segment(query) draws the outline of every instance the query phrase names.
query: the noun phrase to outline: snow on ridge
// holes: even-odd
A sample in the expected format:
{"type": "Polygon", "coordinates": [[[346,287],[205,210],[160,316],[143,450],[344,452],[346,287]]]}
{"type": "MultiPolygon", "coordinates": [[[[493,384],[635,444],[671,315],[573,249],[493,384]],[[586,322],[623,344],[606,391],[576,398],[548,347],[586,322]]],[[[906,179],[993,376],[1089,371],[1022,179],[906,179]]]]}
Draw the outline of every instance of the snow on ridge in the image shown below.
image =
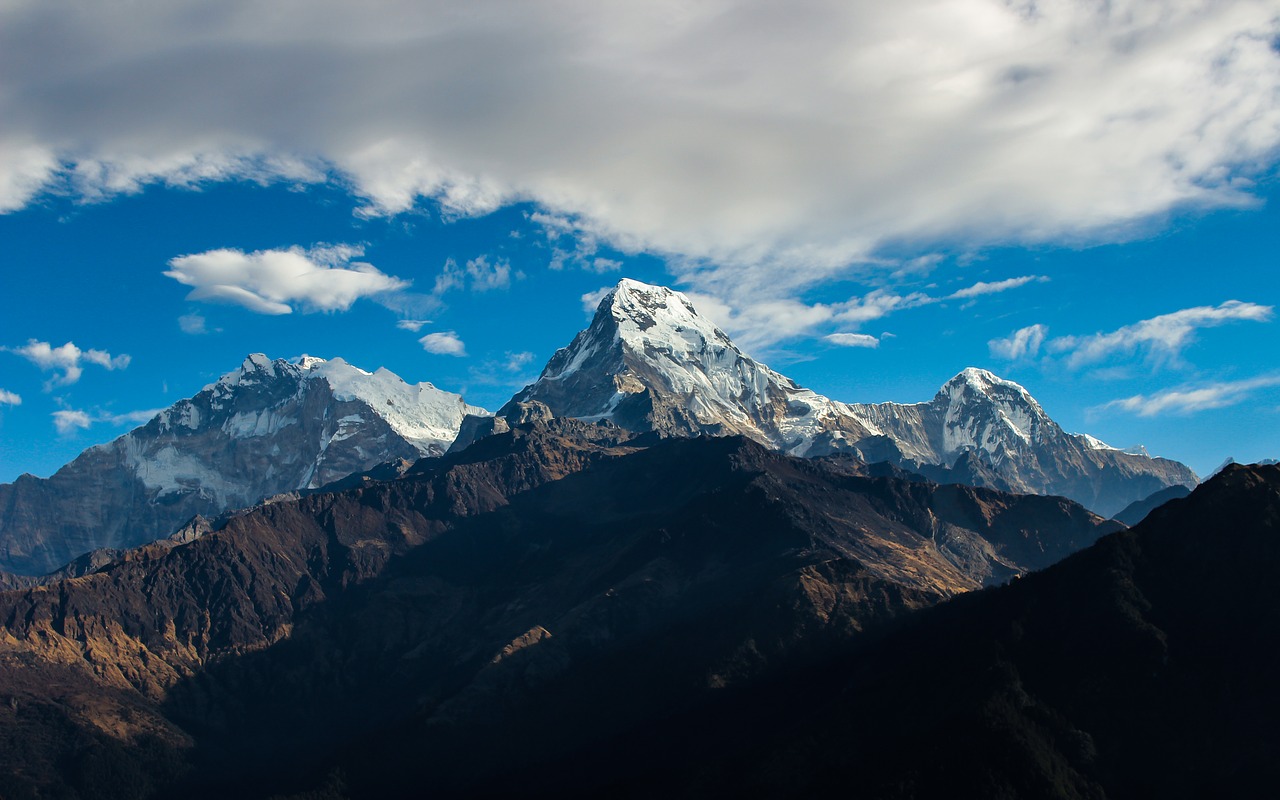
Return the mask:
{"type": "Polygon", "coordinates": [[[1115,451],[1121,449],[1112,446],[1091,435],[1084,433],[1076,433],[1072,434],[1088,449],[1093,450],[1108,450],[1115,451]]]}
{"type": "Polygon", "coordinates": [[[311,359],[308,363],[307,379],[324,379],[338,401],[360,401],[366,404],[398,434],[425,453],[432,446],[447,446],[456,436],[463,417],[467,415],[490,416],[487,410],[466,403],[460,395],[439,389],[430,383],[409,384],[384,366],[371,373],[350,364],[340,357],[331,360],[311,359]]]}

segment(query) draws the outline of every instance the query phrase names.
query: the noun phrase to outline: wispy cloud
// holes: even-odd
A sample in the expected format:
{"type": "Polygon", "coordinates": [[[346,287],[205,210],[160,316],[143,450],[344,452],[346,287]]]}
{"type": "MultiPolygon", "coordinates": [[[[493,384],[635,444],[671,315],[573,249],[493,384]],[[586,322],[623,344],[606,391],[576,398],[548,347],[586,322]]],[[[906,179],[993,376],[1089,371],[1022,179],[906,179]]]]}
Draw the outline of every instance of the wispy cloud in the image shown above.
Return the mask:
{"type": "Polygon", "coordinates": [[[79,429],[86,429],[91,426],[92,420],[88,413],[84,411],[71,409],[61,409],[52,412],[53,423],[59,435],[68,435],[79,429]]]}
{"type": "Polygon", "coordinates": [[[1186,415],[1201,411],[1233,406],[1251,398],[1260,390],[1280,386],[1280,376],[1273,375],[1228,382],[1215,382],[1179,387],[1147,395],[1137,395],[1112,401],[1103,405],[1099,409],[1118,409],[1146,417],[1165,415],[1186,415]]]}
{"type": "Polygon", "coordinates": [[[825,340],[833,344],[845,347],[872,348],[878,348],[880,343],[879,338],[867,334],[855,333],[834,333],[824,337],[825,340]]]}
{"type": "Polygon", "coordinates": [[[468,371],[468,379],[470,383],[486,386],[511,387],[521,387],[532,381],[537,372],[530,373],[530,368],[533,364],[535,356],[531,351],[513,352],[508,351],[500,358],[485,359],[481,364],[470,367],[468,371]]]}
{"type": "Polygon", "coordinates": [[[455,331],[443,331],[428,334],[418,339],[423,349],[430,353],[462,357],[466,355],[464,342],[459,338],[455,331]]]}
{"type": "Polygon", "coordinates": [[[1063,336],[1050,340],[1046,348],[1054,353],[1065,355],[1067,366],[1073,368],[1100,362],[1115,356],[1138,356],[1157,366],[1179,362],[1183,350],[1193,341],[1196,330],[1241,321],[1267,322],[1273,318],[1273,307],[1231,300],[1216,306],[1202,306],[1185,309],[1151,318],[1108,332],[1084,336],[1063,336]]]}
{"type": "Polygon", "coordinates": [[[44,371],[56,373],[45,385],[45,391],[51,391],[54,387],[71,385],[79,381],[85,364],[97,365],[110,371],[124,369],[130,364],[131,357],[126,354],[113,356],[106,351],[95,349],[83,350],[70,341],[56,348],[47,342],[30,339],[25,346],[17,347],[5,347],[0,349],[22,356],[44,371]]]}
{"type": "Polygon", "coordinates": [[[306,250],[297,246],[281,250],[264,250],[247,253],[236,249],[220,249],[177,257],[171,260],[165,275],[193,288],[187,300],[235,304],[260,314],[279,315],[292,313],[295,305],[305,311],[345,311],[361,297],[375,297],[406,289],[410,283],[383,273],[370,264],[352,260],[363,255],[362,248],[350,246],[319,246],[306,250]]]}
{"type": "Polygon", "coordinates": [[[483,255],[466,261],[462,266],[454,259],[447,259],[443,268],[434,285],[434,294],[440,296],[450,291],[466,289],[479,292],[507,288],[511,285],[512,277],[523,278],[523,274],[516,270],[514,274],[507,259],[497,258],[491,264],[488,256],[483,255]]]}
{"type": "Polygon", "coordinates": [[[523,351],[520,352],[507,352],[504,358],[503,365],[506,370],[510,372],[518,372],[533,362],[534,356],[533,352],[523,351]]]}
{"type": "Polygon", "coordinates": [[[0,389],[0,405],[10,405],[14,406],[21,405],[21,397],[15,393],[4,389],[0,389]]]}
{"type": "Polygon", "coordinates": [[[1033,282],[1045,282],[1049,280],[1048,276],[1034,275],[1032,276],[1021,276],[993,282],[978,282],[969,287],[957,291],[948,296],[948,299],[964,299],[1003,292],[1026,285],[1033,282]]]}
{"type": "Polygon", "coordinates": [[[153,409],[119,413],[99,412],[91,413],[87,411],[67,408],[52,412],[53,423],[59,435],[67,436],[78,430],[84,430],[94,425],[103,423],[115,426],[144,424],[154,418],[162,409],[153,409]]]}
{"type": "Polygon", "coordinates": [[[204,335],[209,333],[207,326],[207,320],[203,315],[196,313],[191,313],[179,316],[178,321],[180,329],[185,333],[191,335],[204,335]]]}
{"type": "Polygon", "coordinates": [[[397,328],[413,332],[418,332],[426,325],[431,323],[431,320],[407,319],[402,319],[397,322],[397,328]]]}
{"type": "Polygon", "coordinates": [[[996,357],[1014,361],[1034,359],[1038,354],[1048,332],[1048,327],[1042,324],[1035,324],[1018,330],[1006,338],[989,340],[988,345],[990,353],[996,357]]]}

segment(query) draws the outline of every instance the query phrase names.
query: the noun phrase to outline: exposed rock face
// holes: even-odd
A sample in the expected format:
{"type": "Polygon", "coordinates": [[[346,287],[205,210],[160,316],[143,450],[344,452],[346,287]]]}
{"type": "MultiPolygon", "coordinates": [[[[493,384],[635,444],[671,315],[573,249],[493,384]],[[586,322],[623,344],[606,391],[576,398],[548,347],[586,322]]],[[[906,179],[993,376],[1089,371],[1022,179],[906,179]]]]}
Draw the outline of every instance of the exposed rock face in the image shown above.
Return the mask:
{"type": "Polygon", "coordinates": [[[606,418],[625,428],[674,435],[744,435],[788,453],[804,455],[811,449],[814,437],[826,432],[840,439],[860,439],[875,432],[861,425],[846,406],[801,387],[741,352],[723,331],[697,313],[686,296],[672,290],[624,279],[601,303],[590,326],[551,358],[538,380],[519,393],[498,414],[506,415],[521,402],[540,401],[556,415],[592,420],[606,418]]]}
{"type": "MultiPolygon", "coordinates": [[[[740,437],[685,439],[632,434],[612,425],[561,418],[516,426],[439,460],[424,460],[396,480],[272,502],[231,516],[223,527],[177,547],[148,544],[93,574],[0,597],[0,698],[10,697],[30,715],[9,720],[26,740],[51,737],[54,725],[83,762],[115,755],[115,774],[162,777],[194,770],[188,783],[167,785],[166,792],[226,796],[269,774],[278,787],[311,787],[317,754],[356,753],[348,769],[365,796],[387,796],[412,785],[463,791],[478,778],[469,765],[512,767],[588,745],[599,737],[682,709],[714,688],[752,685],[782,660],[813,658],[912,609],[1043,566],[1119,527],[1064,499],[1013,495],[962,486],[847,474],[841,461],[791,458],[740,437]],[[460,751],[449,744],[454,734],[509,720],[523,738],[529,707],[544,691],[559,693],[567,680],[581,691],[532,747],[494,737],[488,746],[460,751]],[[435,744],[403,759],[424,732],[435,744]],[[40,676],[58,678],[41,690],[40,676]]],[[[89,795],[58,770],[14,772],[22,752],[0,746],[0,774],[13,777],[12,791],[89,795]]],[[[95,776],[93,796],[111,796],[111,777],[95,776]]]]}
{"type": "Polygon", "coordinates": [[[888,461],[932,478],[1019,492],[1067,496],[1106,516],[1168,485],[1196,485],[1195,473],[1178,462],[1113,449],[1090,437],[1066,433],[1021,386],[980,369],[968,368],[946,383],[932,401],[916,404],[846,404],[801,387],[741,352],[722,330],[698,315],[688,297],[668,289],[624,279],[601,303],[590,326],[551,358],[538,380],[519,393],[498,414],[505,417],[526,401],[541,401],[557,416],[610,420],[627,429],[673,435],[744,435],[790,454],[811,456],[846,450],[867,461],[888,461]]]}
{"type": "Polygon", "coordinates": [[[1093,437],[1065,432],[1024,388],[981,369],[967,368],[945,384],[931,402],[907,405],[890,403],[853,405],[853,413],[889,437],[898,452],[886,459],[938,481],[954,481],[1018,492],[1066,496],[1107,517],[1134,501],[1169,486],[1195,487],[1198,477],[1182,463],[1111,448],[1093,437]]]}
{"type": "Polygon", "coordinates": [[[1280,746],[1274,723],[1280,713],[1280,587],[1274,577],[1280,566],[1280,467],[1231,466],[1189,495],[1159,507],[1133,529],[1113,535],[1059,564],[998,589],[962,598],[916,615],[897,634],[863,651],[798,670],[770,691],[743,695],[704,713],[646,728],[598,750],[615,758],[591,759],[602,781],[592,789],[603,797],[621,788],[624,765],[643,759],[668,771],[630,789],[638,796],[695,796],[699,787],[713,786],[724,795],[808,797],[836,794],[889,798],[972,796],[1053,798],[1269,796],[1280,778],[1280,746]],[[644,748],[644,742],[662,738],[663,746],[644,748]]]}
{"type": "Polygon", "coordinates": [[[370,374],[341,361],[304,358],[297,364],[254,354],[238,368],[190,399],[182,400],[141,427],[109,443],[91,448],[46,480],[23,474],[12,484],[0,485],[0,570],[25,575],[45,574],[92,550],[126,548],[163,538],[197,514],[212,517],[274,494],[323,485],[384,462],[440,455],[451,444],[464,415],[488,413],[428,384],[408,385],[385,369],[370,374]]]}

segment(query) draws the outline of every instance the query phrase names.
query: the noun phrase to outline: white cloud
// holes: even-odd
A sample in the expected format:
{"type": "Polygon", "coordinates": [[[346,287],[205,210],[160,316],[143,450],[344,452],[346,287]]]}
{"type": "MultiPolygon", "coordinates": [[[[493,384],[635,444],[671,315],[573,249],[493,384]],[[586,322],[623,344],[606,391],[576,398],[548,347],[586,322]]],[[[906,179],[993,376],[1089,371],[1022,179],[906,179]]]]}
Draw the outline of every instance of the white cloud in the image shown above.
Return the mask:
{"type": "Polygon", "coordinates": [[[878,338],[867,334],[853,333],[834,333],[824,337],[827,341],[840,346],[866,348],[878,348],[880,342],[878,338]]]}
{"type": "Polygon", "coordinates": [[[108,422],[113,425],[125,425],[127,424],[138,425],[148,422],[165,409],[147,409],[117,414],[107,414],[101,415],[98,419],[99,421],[108,422]]]}
{"type": "Polygon", "coordinates": [[[52,413],[54,426],[60,435],[68,435],[79,429],[88,429],[92,423],[89,414],[83,411],[70,409],[60,409],[52,413]]]}
{"type": "Polygon", "coordinates": [[[30,339],[25,346],[0,348],[24,357],[44,371],[56,373],[45,385],[46,392],[57,386],[66,386],[76,383],[82,376],[84,363],[94,364],[110,371],[127,368],[131,360],[128,354],[113,356],[105,351],[95,349],[83,350],[70,341],[56,348],[46,342],[30,339]]]}
{"type": "Polygon", "coordinates": [[[389,294],[407,288],[409,283],[381,272],[370,264],[351,261],[362,254],[361,249],[348,246],[320,246],[310,250],[294,247],[284,250],[267,250],[248,253],[235,249],[220,249],[177,257],[171,260],[165,275],[193,288],[187,300],[232,303],[258,313],[276,315],[292,313],[295,304],[307,311],[346,311],[357,299],[389,294]]]}
{"type": "Polygon", "coordinates": [[[1042,324],[1036,324],[1019,329],[1005,339],[993,339],[988,342],[989,351],[993,356],[1013,361],[1028,359],[1034,359],[1038,354],[1048,332],[1048,327],[1042,324]]]}
{"type": "Polygon", "coordinates": [[[1080,337],[1074,336],[1058,337],[1048,342],[1047,349],[1055,353],[1066,354],[1066,364],[1072,368],[1099,362],[1118,355],[1126,356],[1139,355],[1156,366],[1178,362],[1184,348],[1192,342],[1197,329],[1218,326],[1237,321],[1267,322],[1273,317],[1273,307],[1231,300],[1216,306],[1202,306],[1185,309],[1144,320],[1109,332],[1080,337]]]}
{"type": "Polygon", "coordinates": [[[584,311],[589,315],[594,314],[602,300],[613,290],[614,286],[606,286],[591,292],[585,293],[580,297],[584,311]]]}
{"type": "MultiPolygon", "coordinates": [[[[786,10],[748,0],[697,3],[529,2],[477,10],[473,3],[388,1],[375,13],[339,0],[314,0],[289,12],[199,0],[139,0],[127,6],[14,2],[0,4],[0,51],[5,54],[5,91],[0,98],[0,208],[20,208],[42,185],[93,199],[159,182],[183,186],[230,179],[340,182],[367,199],[371,213],[398,212],[429,196],[449,215],[482,213],[515,201],[532,201],[577,230],[627,252],[647,250],[674,256],[685,284],[740,304],[750,296],[790,297],[874,255],[884,243],[952,241],[964,245],[1125,237],[1133,225],[1181,207],[1219,207],[1251,203],[1249,178],[1273,165],[1280,136],[1280,16],[1271,0],[1150,0],[1002,2],[995,0],[905,0],[889,3],[819,0],[786,10]]],[[[205,295],[280,313],[294,296],[274,298],[240,283],[217,283],[205,295]]]]}
{"type": "Polygon", "coordinates": [[[738,304],[726,301],[714,295],[695,292],[686,293],[699,313],[730,334],[741,348],[748,353],[765,353],[778,342],[801,336],[811,336],[824,327],[835,325],[858,325],[887,316],[892,313],[935,303],[937,299],[918,292],[903,295],[879,288],[863,296],[837,303],[808,303],[788,298],[747,300],[738,304]]]}
{"type": "MultiPolygon", "coordinates": [[[[487,256],[482,255],[467,261],[464,265],[460,266],[454,258],[447,259],[441,273],[436,280],[433,292],[438,296],[450,291],[468,288],[473,291],[483,292],[495,289],[504,289],[510,286],[513,275],[509,262],[505,259],[496,259],[491,265],[487,256]]],[[[514,277],[523,278],[522,274],[517,272],[514,277]]]]}
{"type": "Polygon", "coordinates": [[[431,320],[402,319],[397,322],[397,328],[414,332],[420,331],[425,325],[430,324],[431,320]]]}
{"type": "Polygon", "coordinates": [[[1205,410],[1222,408],[1236,405],[1250,398],[1260,389],[1280,386],[1280,376],[1265,376],[1256,378],[1230,382],[1217,382],[1171,389],[1148,395],[1137,395],[1113,401],[1100,407],[1104,409],[1114,408],[1134,413],[1143,417],[1152,417],[1166,414],[1185,415],[1205,410]]]}
{"type": "Polygon", "coordinates": [[[13,392],[4,389],[0,389],[0,405],[11,405],[15,406],[20,405],[22,401],[20,396],[13,392]]]}
{"type": "Polygon", "coordinates": [[[446,331],[442,332],[434,332],[420,338],[419,341],[425,351],[432,353],[461,357],[466,355],[465,346],[463,342],[457,335],[455,331],[446,331]]]}
{"type": "Polygon", "coordinates": [[[523,351],[525,352],[507,352],[505,360],[503,365],[507,371],[518,372],[533,361],[535,355],[531,352],[523,351]]]}
{"type": "Polygon", "coordinates": [[[78,430],[87,429],[93,425],[103,423],[115,426],[145,424],[164,409],[141,410],[116,414],[107,412],[90,413],[84,410],[68,409],[61,409],[51,413],[55,428],[60,435],[68,435],[78,430]]]}
{"type": "Polygon", "coordinates": [[[621,269],[623,265],[619,260],[596,257],[591,262],[589,269],[593,272],[600,274],[617,271],[621,269]]]}
{"type": "Polygon", "coordinates": [[[1003,292],[1011,289],[1020,287],[1032,282],[1044,282],[1050,280],[1045,276],[1022,276],[994,282],[978,282],[969,287],[957,291],[951,294],[948,299],[965,299],[990,294],[1003,292]]]}
{"type": "Polygon", "coordinates": [[[185,333],[192,335],[203,335],[209,333],[206,318],[196,312],[179,316],[178,321],[180,329],[185,333]]]}

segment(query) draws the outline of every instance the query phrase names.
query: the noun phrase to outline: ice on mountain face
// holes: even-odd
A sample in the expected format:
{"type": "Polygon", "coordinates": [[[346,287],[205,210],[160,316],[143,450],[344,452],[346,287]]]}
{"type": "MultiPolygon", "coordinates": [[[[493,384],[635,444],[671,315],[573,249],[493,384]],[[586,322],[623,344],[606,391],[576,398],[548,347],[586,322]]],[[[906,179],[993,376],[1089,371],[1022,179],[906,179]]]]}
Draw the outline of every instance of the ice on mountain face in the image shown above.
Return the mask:
{"type": "Polygon", "coordinates": [[[1094,450],[1118,450],[1118,448],[1113,447],[1098,439],[1088,434],[1081,433],[1073,434],[1087,449],[1094,450]]]}
{"type": "Polygon", "coordinates": [[[328,383],[335,398],[341,401],[360,401],[366,404],[401,436],[427,454],[431,448],[447,447],[456,435],[463,417],[467,415],[487,416],[491,412],[468,404],[458,395],[438,389],[429,383],[409,384],[383,367],[372,374],[349,364],[339,357],[329,361],[307,357],[306,362],[306,378],[323,379],[328,383]]]}
{"type": "Polygon", "coordinates": [[[1038,444],[1047,429],[1056,427],[1038,404],[1023,387],[1014,382],[1002,379],[985,370],[969,367],[945,384],[933,402],[944,409],[942,448],[944,455],[950,458],[967,450],[982,450],[991,455],[995,464],[1012,453],[1038,444]]]}
{"type": "MultiPolygon", "coordinates": [[[[850,419],[849,408],[801,387],[742,353],[722,330],[698,314],[688,297],[670,289],[625,279],[603,298],[590,327],[551,359],[538,382],[515,399],[545,401],[556,413],[587,419],[610,419],[638,424],[634,405],[626,399],[646,391],[653,410],[646,419],[662,427],[672,426],[685,432],[741,433],[787,451],[804,452],[817,432],[842,430],[834,418],[850,419]]],[[[863,427],[853,422],[860,435],[866,433],[863,427]]]]}
{"type": "MultiPolygon", "coordinates": [[[[460,396],[439,390],[427,382],[411,386],[385,368],[369,373],[343,361],[304,356],[292,361],[268,359],[264,354],[250,354],[237,369],[226,374],[195,397],[179,401],[157,416],[154,429],[162,438],[148,443],[147,425],[118,440],[125,462],[148,489],[163,495],[179,492],[196,493],[222,505],[253,501],[253,491],[242,485],[247,477],[219,471],[203,448],[224,446],[213,442],[235,441],[234,454],[256,439],[268,440],[263,457],[275,461],[265,467],[264,480],[279,476],[279,466],[315,458],[306,481],[332,479],[324,465],[332,445],[352,440],[340,462],[353,458],[362,469],[379,460],[378,451],[387,446],[386,434],[369,427],[371,419],[378,418],[421,456],[439,454],[451,443],[465,414],[487,415],[485,410],[466,404],[460,396]],[[318,403],[358,403],[372,413],[349,413],[330,423],[321,419],[302,420],[298,414],[318,400],[308,400],[312,388],[323,384],[327,390],[318,403]],[[306,433],[286,434],[288,428],[324,427],[318,451],[309,455],[293,441],[306,433]],[[280,462],[281,442],[287,443],[290,457],[280,462]]],[[[256,457],[248,451],[232,456],[233,462],[256,457]]]]}
{"type": "Polygon", "coordinates": [[[223,423],[222,430],[233,439],[240,439],[266,436],[277,432],[284,427],[299,423],[296,418],[279,414],[276,410],[268,408],[261,411],[237,413],[223,423]]]}
{"type": "Polygon", "coordinates": [[[522,402],[541,401],[556,415],[610,420],[625,427],[674,435],[745,435],[793,455],[816,456],[846,449],[867,460],[886,460],[950,480],[953,471],[1017,491],[1060,493],[1074,491],[1081,501],[1101,509],[1130,502],[1097,480],[1103,470],[1117,470],[1146,496],[1151,478],[1164,483],[1194,481],[1194,476],[1177,464],[1141,466],[1129,459],[1119,468],[1116,458],[1132,459],[1098,441],[1064,433],[1023,386],[979,368],[968,367],[944,384],[933,400],[920,403],[843,404],[804,388],[741,352],[724,332],[698,314],[686,296],[670,289],[624,279],[602,299],[592,323],[549,361],[538,381],[523,390],[499,413],[508,414],[522,402]],[[977,452],[978,465],[960,459],[977,452]]]}

